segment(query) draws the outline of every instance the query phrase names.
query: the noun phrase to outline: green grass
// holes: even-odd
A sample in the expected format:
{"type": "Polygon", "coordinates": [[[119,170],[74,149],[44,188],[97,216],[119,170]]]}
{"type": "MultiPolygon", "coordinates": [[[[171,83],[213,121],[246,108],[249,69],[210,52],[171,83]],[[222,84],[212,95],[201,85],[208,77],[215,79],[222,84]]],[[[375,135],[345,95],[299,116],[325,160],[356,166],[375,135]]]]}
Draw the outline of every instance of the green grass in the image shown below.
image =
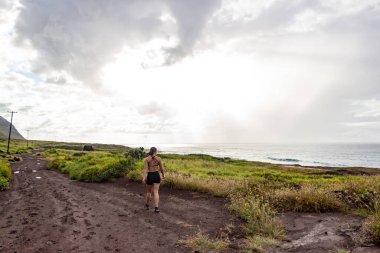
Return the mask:
{"type": "Polygon", "coordinates": [[[0,158],[0,191],[2,191],[8,189],[9,185],[9,182],[12,176],[12,173],[8,163],[5,159],[0,158]]]}
{"type": "MultiPolygon", "coordinates": [[[[276,218],[277,212],[291,211],[296,212],[356,212],[366,215],[374,213],[377,196],[380,192],[380,179],[379,172],[373,169],[355,168],[334,169],[293,167],[263,163],[212,157],[205,155],[166,155],[160,155],[163,159],[167,178],[164,182],[166,186],[193,191],[206,192],[218,196],[228,197],[230,203],[229,208],[238,215],[245,222],[243,228],[247,235],[247,241],[245,247],[248,252],[262,252],[266,246],[277,244],[284,234],[281,223],[276,218]],[[350,175],[359,170],[371,175],[350,175]],[[338,170],[346,172],[338,174],[330,173],[338,170]]],[[[373,225],[370,234],[376,241],[373,225]]],[[[141,160],[136,168],[142,167],[141,160]]],[[[376,224],[373,217],[370,224],[376,224]]],[[[138,175],[139,171],[137,168],[134,173],[138,175]]]]}
{"type": "MultiPolygon", "coordinates": [[[[163,159],[166,173],[165,184],[170,187],[202,192],[207,192],[217,196],[222,196],[226,197],[237,189],[241,190],[243,185],[247,190],[253,189],[257,192],[257,196],[263,197],[269,201],[271,206],[278,211],[291,211],[314,212],[336,211],[354,209],[373,210],[375,197],[380,191],[380,175],[369,176],[351,175],[330,175],[331,170],[310,168],[294,167],[264,163],[218,158],[205,155],[166,155],[160,155],[163,159]]],[[[140,180],[140,175],[143,164],[139,161],[134,172],[130,172],[133,180],[140,180]]],[[[371,173],[375,171],[369,169],[371,173]]]]}
{"type": "Polygon", "coordinates": [[[280,241],[272,238],[258,235],[254,236],[252,236],[247,238],[242,252],[259,252],[257,253],[265,252],[265,249],[270,246],[278,246],[282,243],[280,241]]]}
{"type": "MultiPolygon", "coordinates": [[[[33,147],[30,142],[29,144],[30,144],[28,148],[27,145],[26,141],[22,140],[11,140],[10,143],[10,148],[9,150],[11,154],[17,154],[26,153],[33,149],[33,147]]],[[[7,150],[7,140],[3,139],[0,139],[0,155],[3,154],[5,154],[7,150]]]]}
{"type": "MultiPolygon", "coordinates": [[[[343,183],[360,178],[362,176],[333,175],[327,174],[325,170],[308,168],[286,166],[266,163],[237,160],[222,158],[217,158],[205,155],[169,155],[165,154],[160,156],[164,159],[166,171],[179,173],[200,179],[224,179],[245,180],[249,179],[274,181],[286,185],[290,185],[307,182],[322,185],[328,185],[332,183],[343,182],[343,183]]],[[[380,182],[380,177],[378,177],[376,182],[380,182]]]]}
{"type": "Polygon", "coordinates": [[[102,182],[125,175],[130,170],[133,168],[134,164],[133,160],[127,158],[121,153],[114,153],[102,151],[85,152],[81,152],[65,150],[54,149],[45,151],[44,154],[50,160],[48,166],[49,169],[56,169],[68,175],[72,179],[88,182],[102,182]]]}
{"type": "MultiPolygon", "coordinates": [[[[367,223],[367,232],[374,240],[378,240],[376,227],[380,216],[376,207],[380,192],[380,170],[365,168],[305,168],[297,166],[288,166],[265,163],[214,157],[207,155],[179,155],[161,154],[164,163],[166,178],[163,182],[163,186],[208,193],[217,196],[228,197],[230,204],[229,208],[239,216],[245,222],[244,229],[247,235],[247,251],[261,252],[265,246],[274,245],[283,235],[283,228],[276,218],[277,213],[289,211],[298,212],[326,212],[330,211],[359,213],[370,217],[367,223]],[[360,172],[367,175],[358,175],[360,172]]],[[[79,152],[84,144],[76,143],[35,142],[35,148],[45,150],[44,155],[50,160],[49,168],[56,169],[68,174],[70,178],[90,182],[100,182],[124,175],[132,180],[140,181],[143,164],[142,160],[132,159],[130,149],[126,147],[114,145],[93,144],[97,152],[79,152]]],[[[15,141],[11,147],[12,152],[25,151],[25,143],[15,141]]],[[[0,141],[0,150],[4,150],[4,143],[0,141]]]]}
{"type": "Polygon", "coordinates": [[[227,241],[215,239],[211,239],[206,235],[199,232],[196,235],[185,240],[182,240],[181,243],[185,244],[185,246],[191,249],[195,252],[220,252],[224,250],[228,245],[227,241]]]}

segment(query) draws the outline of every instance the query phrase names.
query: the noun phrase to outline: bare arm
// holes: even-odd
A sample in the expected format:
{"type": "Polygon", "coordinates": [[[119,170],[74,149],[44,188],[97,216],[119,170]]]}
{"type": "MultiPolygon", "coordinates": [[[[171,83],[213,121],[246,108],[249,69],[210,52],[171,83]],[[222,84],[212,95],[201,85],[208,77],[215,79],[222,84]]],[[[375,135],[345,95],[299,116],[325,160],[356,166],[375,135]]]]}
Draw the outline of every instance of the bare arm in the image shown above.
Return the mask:
{"type": "Polygon", "coordinates": [[[162,174],[163,180],[165,178],[164,171],[164,169],[163,164],[161,158],[159,161],[159,167],[160,171],[162,174]]]}
{"type": "Polygon", "coordinates": [[[143,183],[146,183],[147,174],[148,170],[148,162],[145,158],[144,163],[144,167],[142,175],[143,179],[143,181],[142,179],[143,183]]]}

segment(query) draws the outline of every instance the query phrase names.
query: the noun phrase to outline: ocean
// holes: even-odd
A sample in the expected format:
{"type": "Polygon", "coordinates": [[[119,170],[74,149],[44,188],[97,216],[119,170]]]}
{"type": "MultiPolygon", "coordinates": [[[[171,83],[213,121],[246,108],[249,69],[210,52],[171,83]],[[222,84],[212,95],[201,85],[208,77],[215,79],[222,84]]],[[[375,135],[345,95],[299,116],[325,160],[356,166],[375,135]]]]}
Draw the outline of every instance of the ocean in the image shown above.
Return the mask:
{"type": "MultiPolygon", "coordinates": [[[[249,143],[242,144],[232,143],[224,144],[157,144],[155,145],[161,153],[185,154],[207,154],[218,157],[227,157],[252,161],[268,162],[278,164],[297,164],[305,166],[324,166],[345,167],[352,166],[380,168],[380,144],[328,144],[257,144],[249,143]]],[[[127,146],[149,148],[149,145],[134,145],[127,146]]]]}

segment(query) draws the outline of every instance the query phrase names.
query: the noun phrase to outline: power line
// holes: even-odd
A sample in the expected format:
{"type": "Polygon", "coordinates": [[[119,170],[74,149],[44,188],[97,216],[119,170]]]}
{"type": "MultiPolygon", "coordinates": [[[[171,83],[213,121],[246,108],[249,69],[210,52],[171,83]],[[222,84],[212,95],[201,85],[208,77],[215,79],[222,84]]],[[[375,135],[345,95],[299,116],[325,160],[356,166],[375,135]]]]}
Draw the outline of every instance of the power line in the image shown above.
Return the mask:
{"type": "Polygon", "coordinates": [[[18,112],[13,111],[9,112],[9,111],[7,112],[11,113],[11,120],[9,130],[8,142],[7,147],[7,154],[10,154],[9,149],[10,142],[11,136],[12,127],[13,119],[13,114],[18,112]]]}

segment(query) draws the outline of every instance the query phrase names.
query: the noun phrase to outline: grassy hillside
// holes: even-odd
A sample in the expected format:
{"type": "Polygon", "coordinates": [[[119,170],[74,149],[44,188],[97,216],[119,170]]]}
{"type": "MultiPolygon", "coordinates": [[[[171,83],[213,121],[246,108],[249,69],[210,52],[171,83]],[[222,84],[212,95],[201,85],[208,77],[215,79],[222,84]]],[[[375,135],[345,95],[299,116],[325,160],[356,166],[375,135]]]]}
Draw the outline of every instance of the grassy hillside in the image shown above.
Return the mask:
{"type": "MultiPolygon", "coordinates": [[[[9,128],[10,122],[2,117],[0,115],[0,139],[7,139],[9,134],[9,128]]],[[[13,125],[12,127],[12,131],[11,138],[14,139],[19,139],[23,140],[24,138],[13,125]]]]}

